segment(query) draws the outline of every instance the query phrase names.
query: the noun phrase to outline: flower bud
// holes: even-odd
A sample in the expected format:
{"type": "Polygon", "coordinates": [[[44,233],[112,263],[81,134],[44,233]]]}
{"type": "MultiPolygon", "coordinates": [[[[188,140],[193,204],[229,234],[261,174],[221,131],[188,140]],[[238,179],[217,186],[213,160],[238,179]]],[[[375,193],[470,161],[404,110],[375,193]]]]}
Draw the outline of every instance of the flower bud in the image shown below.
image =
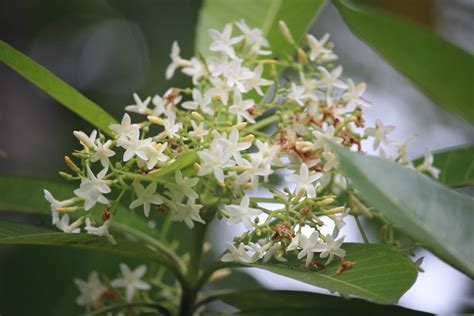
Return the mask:
{"type": "Polygon", "coordinates": [[[192,111],[191,114],[193,118],[199,121],[204,121],[205,119],[202,115],[195,111],[192,111]]]}
{"type": "Polygon", "coordinates": [[[80,131],[73,131],[73,135],[87,148],[89,149],[93,149],[93,143],[92,145],[89,138],[84,132],[80,131]]]}
{"type": "Polygon", "coordinates": [[[237,128],[235,129],[241,130],[247,126],[248,124],[247,122],[244,122],[237,124],[232,127],[233,128],[237,128]]]}
{"type": "Polygon", "coordinates": [[[78,166],[67,156],[65,156],[64,159],[66,164],[70,169],[76,173],[80,173],[80,170],[78,166]]]}
{"type": "Polygon", "coordinates": [[[159,125],[164,125],[164,123],[163,119],[160,118],[155,116],[147,116],[147,118],[151,123],[159,125]]]}
{"type": "Polygon", "coordinates": [[[253,142],[255,138],[255,136],[253,134],[249,134],[244,137],[243,137],[239,139],[243,142],[253,142]]]}
{"type": "Polygon", "coordinates": [[[321,206],[326,205],[332,204],[334,201],[334,199],[332,198],[326,198],[323,200],[318,202],[317,204],[321,206]]]}
{"type": "Polygon", "coordinates": [[[298,47],[297,52],[298,58],[300,62],[306,62],[306,55],[303,49],[299,48],[298,47]]]}
{"type": "Polygon", "coordinates": [[[59,175],[67,180],[73,180],[73,176],[65,172],[60,171],[59,174],[59,175]]]}
{"type": "Polygon", "coordinates": [[[290,32],[288,27],[284,21],[280,20],[278,24],[279,24],[279,26],[281,33],[288,42],[293,45],[295,44],[295,41],[293,37],[290,32]]]}
{"type": "Polygon", "coordinates": [[[199,172],[199,171],[201,167],[199,163],[194,163],[194,165],[193,166],[195,171],[198,172],[199,172]]]}

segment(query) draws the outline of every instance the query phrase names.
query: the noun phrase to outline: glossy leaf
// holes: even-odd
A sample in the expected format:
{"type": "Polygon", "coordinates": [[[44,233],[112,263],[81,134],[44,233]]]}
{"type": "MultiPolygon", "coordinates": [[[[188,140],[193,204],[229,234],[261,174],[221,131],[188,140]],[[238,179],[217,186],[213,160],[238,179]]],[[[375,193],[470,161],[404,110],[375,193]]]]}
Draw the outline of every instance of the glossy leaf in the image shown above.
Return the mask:
{"type": "Polygon", "coordinates": [[[257,1],[251,0],[230,1],[226,0],[205,0],[201,9],[196,32],[196,52],[207,53],[211,40],[208,34],[208,29],[214,28],[221,31],[227,23],[244,19],[249,26],[261,28],[265,37],[269,40],[273,54],[277,56],[283,56],[292,52],[293,49],[280,34],[278,23],[279,20],[283,20],[289,27],[295,39],[300,39],[305,31],[310,25],[315,16],[324,4],[324,0],[301,0],[297,1],[287,0],[261,0],[257,1]]]}
{"type": "Polygon", "coordinates": [[[430,315],[427,313],[421,312],[397,306],[392,306],[380,305],[357,299],[346,299],[338,297],[308,292],[298,291],[264,290],[254,290],[225,294],[216,296],[215,298],[241,310],[237,315],[342,315],[383,315],[388,316],[407,315],[430,315]]]}
{"type": "Polygon", "coordinates": [[[155,247],[152,243],[147,243],[142,240],[138,242],[117,236],[117,245],[113,245],[105,238],[100,237],[88,234],[63,233],[40,227],[8,221],[0,220],[0,244],[13,244],[32,245],[55,246],[97,251],[126,257],[161,263],[170,268],[176,268],[173,262],[155,247]]]}
{"type": "MultiPolygon", "coordinates": [[[[44,215],[48,217],[48,224],[51,212],[49,204],[44,198],[43,190],[47,189],[59,200],[67,199],[74,196],[73,191],[76,187],[71,183],[64,180],[61,181],[38,179],[23,177],[0,177],[0,192],[3,192],[0,196],[0,210],[23,212],[44,215]]],[[[126,207],[122,205],[118,205],[112,228],[122,230],[128,226],[140,232],[154,237],[158,237],[159,231],[149,227],[144,219],[139,216],[134,214],[126,207]]]]}
{"type": "Polygon", "coordinates": [[[472,249],[472,242],[474,235],[472,228],[474,221],[474,200],[468,196],[451,189],[428,177],[403,166],[387,160],[358,154],[333,144],[339,160],[340,166],[346,176],[350,179],[362,198],[372,207],[376,208],[396,228],[435,254],[440,258],[471,277],[474,277],[474,253],[472,249]]]}
{"type": "Polygon", "coordinates": [[[402,19],[382,11],[356,5],[352,1],[344,0],[335,0],[334,3],[352,32],[363,40],[397,69],[404,74],[416,84],[432,99],[448,109],[456,112],[469,122],[474,124],[474,101],[472,93],[472,75],[474,71],[474,57],[466,51],[450,43],[433,33],[416,26],[402,19]]]}
{"type": "Polygon", "coordinates": [[[339,264],[338,260],[334,260],[326,269],[307,269],[299,262],[287,264],[283,263],[257,263],[249,265],[304,282],[319,287],[376,302],[386,304],[395,303],[412,285],[416,280],[417,272],[414,264],[408,259],[395,250],[386,245],[380,244],[365,244],[347,243],[342,246],[347,251],[346,260],[355,261],[356,265],[352,269],[344,271],[341,275],[335,275],[339,264]]]}
{"type": "MultiPolygon", "coordinates": [[[[453,187],[460,187],[474,184],[474,146],[467,146],[463,147],[460,147],[445,149],[433,154],[434,158],[433,165],[441,170],[440,176],[438,180],[445,185],[453,187]]],[[[423,163],[424,157],[420,157],[412,162],[416,165],[423,163]]]]}
{"type": "Polygon", "coordinates": [[[24,54],[18,51],[3,41],[0,41],[0,61],[3,62],[19,74],[31,82],[43,91],[48,94],[60,103],[90,123],[106,133],[110,134],[109,124],[116,123],[116,120],[100,107],[45,68],[24,54]]]}

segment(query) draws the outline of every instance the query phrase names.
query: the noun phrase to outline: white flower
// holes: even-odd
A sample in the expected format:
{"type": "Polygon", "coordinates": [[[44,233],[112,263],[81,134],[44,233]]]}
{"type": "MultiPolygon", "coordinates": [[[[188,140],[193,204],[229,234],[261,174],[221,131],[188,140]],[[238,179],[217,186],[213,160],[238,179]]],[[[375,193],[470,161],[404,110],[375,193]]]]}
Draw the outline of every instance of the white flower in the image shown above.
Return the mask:
{"type": "Polygon", "coordinates": [[[366,128],[364,133],[368,136],[374,137],[375,139],[373,145],[373,149],[376,150],[379,146],[381,142],[385,144],[389,143],[388,142],[386,135],[392,132],[395,128],[395,126],[383,126],[382,122],[378,119],[377,119],[375,123],[375,128],[366,128]]]}
{"type": "Polygon", "coordinates": [[[328,264],[333,260],[334,256],[343,257],[344,257],[346,253],[345,250],[341,249],[340,248],[344,240],[345,236],[337,240],[336,240],[329,234],[325,236],[325,242],[321,244],[319,251],[323,251],[320,255],[321,258],[325,258],[328,257],[328,259],[325,264],[327,265],[328,264]]]}
{"type": "Polygon", "coordinates": [[[242,95],[236,90],[235,89],[233,96],[233,103],[229,108],[229,113],[236,115],[237,115],[237,122],[240,123],[243,121],[243,118],[247,121],[251,123],[255,123],[255,121],[251,114],[248,111],[248,109],[252,108],[255,104],[253,99],[245,100],[242,99],[242,95]]]}
{"type": "Polygon", "coordinates": [[[250,263],[252,262],[252,258],[247,254],[245,245],[242,243],[240,243],[237,249],[232,243],[227,243],[228,250],[229,252],[223,255],[221,259],[221,261],[226,262],[235,262],[250,263]]]}
{"type": "Polygon", "coordinates": [[[210,50],[216,52],[222,52],[227,54],[231,58],[236,58],[235,51],[233,46],[241,41],[245,36],[240,36],[232,38],[232,24],[227,24],[224,29],[222,33],[218,32],[217,30],[211,29],[208,32],[208,33],[214,41],[210,46],[210,50]]]}
{"type": "Polygon", "coordinates": [[[92,162],[95,162],[99,160],[104,168],[109,166],[109,159],[107,158],[114,156],[115,152],[109,148],[112,144],[112,140],[108,140],[103,144],[98,138],[96,142],[94,145],[94,151],[91,156],[90,158],[92,162]]]}
{"type": "Polygon", "coordinates": [[[192,229],[194,226],[194,222],[198,222],[204,224],[204,220],[200,217],[199,211],[204,205],[196,204],[194,199],[188,199],[186,204],[179,203],[175,203],[175,207],[173,209],[173,213],[171,219],[174,221],[180,221],[178,222],[184,221],[188,228],[192,229]]]}
{"type": "Polygon", "coordinates": [[[172,45],[172,49],[171,52],[170,57],[172,61],[170,65],[167,67],[166,72],[166,79],[170,80],[173,76],[175,71],[178,67],[182,67],[189,66],[190,64],[191,63],[187,60],[181,58],[180,55],[180,49],[178,44],[175,40],[172,45]]]}
{"type": "Polygon", "coordinates": [[[80,218],[71,224],[69,224],[70,219],[68,214],[66,214],[55,224],[58,229],[63,231],[65,233],[79,233],[80,231],[80,226],[82,223],[82,218],[80,218]]]}
{"type": "Polygon", "coordinates": [[[335,238],[337,237],[342,227],[345,226],[344,218],[349,214],[350,209],[348,208],[346,209],[345,209],[343,213],[339,214],[328,215],[329,218],[334,221],[335,226],[332,235],[332,237],[335,238]]]}
{"type": "Polygon", "coordinates": [[[248,80],[254,77],[255,75],[251,70],[246,67],[241,66],[243,61],[236,59],[229,64],[222,68],[222,72],[225,78],[227,86],[231,88],[235,87],[241,92],[247,92],[246,88],[246,84],[248,80]]]}
{"type": "Polygon", "coordinates": [[[116,288],[121,287],[126,288],[126,298],[127,302],[132,302],[134,294],[137,289],[148,290],[152,287],[148,284],[140,279],[146,274],[147,269],[145,265],[140,265],[132,272],[126,264],[122,263],[120,264],[120,268],[123,278],[117,278],[111,281],[111,285],[116,288]]]}
{"type": "Polygon", "coordinates": [[[268,262],[273,257],[278,261],[282,262],[286,262],[287,261],[283,256],[282,258],[281,253],[280,251],[282,247],[281,243],[279,242],[277,242],[270,247],[266,253],[262,261],[264,262],[268,262]]]}
{"type": "Polygon", "coordinates": [[[253,228],[253,224],[251,218],[252,217],[260,215],[262,212],[258,209],[249,207],[250,201],[249,197],[246,194],[242,199],[240,205],[229,205],[225,206],[225,210],[229,213],[228,224],[234,224],[243,223],[245,227],[249,230],[253,228]]]}
{"type": "Polygon", "coordinates": [[[145,161],[147,161],[148,157],[146,153],[147,152],[147,148],[153,146],[151,138],[144,139],[140,139],[140,136],[138,132],[133,133],[135,134],[130,135],[127,139],[118,139],[117,144],[126,150],[123,156],[123,160],[124,162],[128,161],[135,156],[136,156],[145,161]]]}
{"type": "Polygon", "coordinates": [[[135,103],[136,104],[125,106],[125,110],[129,112],[134,112],[140,114],[151,114],[151,111],[148,107],[149,102],[150,104],[151,98],[152,97],[147,97],[146,99],[142,101],[139,96],[135,93],[134,92],[133,96],[135,103]]]}
{"type": "Polygon", "coordinates": [[[109,128],[116,133],[116,139],[126,139],[131,137],[135,134],[139,134],[140,125],[136,124],[131,124],[131,120],[130,116],[126,113],[125,113],[122,119],[121,124],[113,124],[109,125],[109,128]]]}
{"type": "Polygon", "coordinates": [[[192,188],[199,182],[199,178],[193,178],[183,177],[181,171],[177,170],[175,173],[175,179],[176,183],[172,183],[170,182],[166,183],[166,187],[171,191],[174,191],[176,195],[175,195],[179,203],[184,196],[186,196],[190,199],[194,200],[198,198],[199,196],[192,188]]]}
{"type": "Polygon", "coordinates": [[[94,144],[97,136],[97,130],[93,130],[90,136],[86,136],[88,135],[81,131],[74,131],[73,134],[80,142],[86,149],[92,149],[94,148],[94,144]]]}
{"type": "Polygon", "coordinates": [[[259,181],[259,177],[262,176],[266,178],[274,172],[272,170],[268,160],[264,159],[262,153],[258,152],[250,155],[250,163],[248,160],[241,158],[236,159],[238,165],[246,168],[236,179],[236,183],[241,185],[246,183],[250,180],[252,187],[253,191],[256,192],[258,188],[259,181]]]}
{"type": "Polygon", "coordinates": [[[91,221],[89,217],[86,220],[86,227],[84,228],[87,232],[87,233],[103,237],[106,237],[113,245],[117,244],[113,236],[110,234],[109,230],[110,224],[111,226],[112,220],[110,219],[106,220],[101,226],[95,227],[91,225],[91,221]]]}
{"type": "Polygon", "coordinates": [[[343,94],[341,98],[342,100],[343,101],[347,103],[347,107],[351,106],[353,104],[360,106],[371,107],[371,104],[363,99],[362,100],[362,95],[363,95],[366,89],[366,84],[362,82],[355,85],[353,81],[350,79],[348,79],[348,90],[343,94]]]}
{"type": "Polygon", "coordinates": [[[84,208],[86,211],[89,210],[98,202],[102,204],[108,204],[108,200],[102,195],[112,192],[106,181],[102,179],[107,175],[108,168],[105,168],[97,174],[97,176],[94,175],[89,166],[87,166],[87,172],[88,178],[82,178],[81,183],[79,189],[74,190],[75,195],[85,200],[84,208]]]}
{"type": "Polygon", "coordinates": [[[232,156],[232,153],[225,152],[223,147],[219,145],[215,145],[208,149],[198,152],[201,162],[201,166],[198,173],[199,176],[203,176],[213,172],[217,180],[222,183],[224,182],[224,173],[223,168],[235,166],[235,161],[231,160],[232,156]]]}
{"type": "Polygon", "coordinates": [[[322,155],[325,161],[323,169],[324,172],[327,172],[337,167],[337,162],[336,157],[332,152],[328,151],[324,151],[322,155]]]}
{"type": "Polygon", "coordinates": [[[157,139],[169,138],[170,139],[178,138],[180,136],[177,134],[180,129],[182,129],[183,125],[181,122],[175,124],[176,118],[175,114],[172,115],[168,116],[163,122],[164,131],[160,133],[157,137],[157,139]]]}
{"type": "Polygon", "coordinates": [[[301,250],[298,255],[298,259],[302,259],[302,258],[306,257],[305,265],[308,266],[312,262],[314,254],[314,252],[318,252],[321,248],[321,244],[319,242],[319,235],[317,231],[314,231],[308,239],[305,235],[301,234],[299,238],[299,245],[301,248],[301,250]]]}
{"type": "Polygon", "coordinates": [[[92,306],[100,299],[102,295],[107,289],[101,282],[98,275],[97,271],[92,271],[89,275],[87,281],[75,278],[74,282],[79,289],[80,293],[76,300],[76,303],[81,306],[92,306]]]}
{"type": "Polygon", "coordinates": [[[192,119],[191,124],[193,128],[193,131],[189,131],[188,134],[193,137],[199,138],[201,139],[209,133],[209,131],[205,129],[204,122],[200,122],[199,125],[193,120],[192,119]]]}
{"type": "Polygon", "coordinates": [[[337,144],[341,144],[343,140],[343,139],[337,136],[335,136],[335,129],[333,125],[331,125],[323,133],[320,131],[314,131],[313,134],[316,138],[312,145],[314,151],[324,147],[325,152],[330,150],[328,146],[327,145],[327,141],[331,141],[337,144]]]}
{"type": "Polygon", "coordinates": [[[437,168],[433,166],[433,163],[434,159],[432,154],[429,149],[426,149],[424,155],[424,159],[423,163],[417,166],[416,170],[420,172],[429,172],[432,176],[434,178],[439,179],[440,169],[437,168]]]}
{"type": "Polygon", "coordinates": [[[152,169],[158,164],[160,165],[166,162],[166,161],[170,158],[163,153],[169,144],[165,142],[165,143],[161,144],[157,144],[154,146],[146,146],[145,149],[146,156],[148,157],[147,166],[148,170],[152,169]]]}
{"type": "Polygon", "coordinates": [[[326,88],[335,87],[342,89],[346,89],[347,85],[342,81],[338,79],[341,75],[343,71],[342,65],[335,68],[330,72],[325,68],[321,66],[317,67],[321,74],[321,77],[319,83],[322,87],[328,87],[326,88]]]}
{"type": "Polygon", "coordinates": [[[408,164],[412,162],[408,159],[407,145],[412,142],[415,138],[415,135],[410,135],[403,140],[390,142],[390,145],[396,148],[397,150],[397,154],[395,158],[395,160],[403,164],[408,164]]]}
{"type": "Polygon", "coordinates": [[[137,195],[137,199],[132,202],[129,207],[132,209],[137,207],[143,205],[144,209],[144,213],[147,218],[150,212],[150,204],[159,205],[163,204],[162,200],[156,192],[157,186],[157,182],[152,182],[148,185],[146,189],[140,183],[134,182],[133,185],[135,191],[137,195]]]}
{"type": "Polygon", "coordinates": [[[274,82],[269,80],[261,78],[263,72],[263,68],[262,64],[260,64],[254,69],[253,74],[254,74],[252,78],[251,78],[245,82],[245,87],[246,91],[248,91],[252,89],[255,89],[259,95],[263,96],[264,94],[262,90],[261,91],[261,86],[267,86],[272,84],[274,82]]]}
{"type": "Polygon", "coordinates": [[[216,77],[211,77],[210,80],[213,87],[211,88],[206,91],[205,95],[215,99],[216,98],[222,101],[223,104],[226,105],[228,104],[229,94],[231,90],[231,88],[227,85],[226,80],[221,79],[216,77]]]}
{"type": "Polygon", "coordinates": [[[310,95],[306,93],[306,89],[302,86],[298,86],[294,83],[291,83],[291,88],[287,96],[288,99],[293,101],[297,103],[298,105],[303,106],[304,106],[304,101],[312,97],[310,95]]]}
{"type": "Polygon", "coordinates": [[[208,94],[203,96],[199,90],[199,89],[194,88],[192,92],[193,97],[193,101],[187,101],[182,103],[182,107],[189,110],[195,110],[199,109],[204,113],[211,115],[215,114],[214,113],[214,110],[209,106],[211,103],[211,98],[208,94]]]}
{"type": "Polygon", "coordinates": [[[278,156],[278,152],[280,151],[280,146],[271,144],[266,142],[262,142],[261,140],[257,139],[255,143],[264,160],[262,164],[266,165],[269,169],[272,165],[278,166],[282,166],[282,162],[278,156]]]}
{"type": "Polygon", "coordinates": [[[52,225],[55,225],[59,220],[59,214],[56,209],[60,208],[67,207],[72,205],[77,201],[76,198],[72,198],[67,200],[60,201],[55,199],[53,195],[47,190],[43,190],[44,194],[44,198],[50,203],[52,219],[52,225]]]}
{"type": "Polygon", "coordinates": [[[299,233],[298,232],[292,240],[291,243],[287,246],[286,251],[291,251],[297,249],[297,248],[299,245],[299,241],[301,234],[299,233]]]}
{"type": "Polygon", "coordinates": [[[258,55],[268,55],[272,52],[267,50],[262,50],[261,47],[269,47],[269,43],[263,36],[263,30],[256,28],[250,29],[247,25],[243,19],[235,23],[244,35],[245,41],[246,43],[252,46],[251,51],[258,55]]]}
{"type": "Polygon", "coordinates": [[[182,72],[186,75],[192,77],[192,81],[194,85],[198,85],[199,84],[198,80],[206,74],[206,70],[204,66],[198,58],[193,57],[190,61],[190,65],[187,66],[182,69],[182,72]]]}
{"type": "Polygon", "coordinates": [[[322,173],[318,173],[310,175],[308,167],[305,163],[301,163],[299,175],[293,174],[286,176],[285,178],[288,182],[296,184],[296,192],[303,190],[312,198],[316,197],[316,192],[314,182],[318,180],[322,177],[322,173]]]}
{"type": "Polygon", "coordinates": [[[234,159],[238,159],[241,157],[240,152],[246,150],[250,148],[252,144],[252,142],[240,142],[240,136],[239,132],[237,128],[232,128],[231,132],[228,139],[224,138],[225,137],[219,138],[219,142],[221,143],[224,148],[224,152],[232,153],[234,159]]]}
{"type": "Polygon", "coordinates": [[[314,61],[320,57],[322,61],[328,61],[337,59],[337,57],[331,50],[324,47],[327,43],[329,39],[329,34],[325,33],[323,36],[319,41],[313,36],[311,35],[307,35],[307,41],[310,48],[310,52],[309,57],[310,61],[314,61]]]}

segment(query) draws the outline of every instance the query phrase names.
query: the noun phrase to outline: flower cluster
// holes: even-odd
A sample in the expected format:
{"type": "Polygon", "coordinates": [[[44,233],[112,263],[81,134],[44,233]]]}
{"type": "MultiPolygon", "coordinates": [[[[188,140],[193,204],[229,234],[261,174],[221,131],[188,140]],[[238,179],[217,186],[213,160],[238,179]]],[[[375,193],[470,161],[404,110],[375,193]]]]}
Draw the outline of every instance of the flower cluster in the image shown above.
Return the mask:
{"type": "MultiPolygon", "coordinates": [[[[302,44],[295,41],[285,24],[279,22],[283,36],[295,50],[295,54],[278,59],[271,58],[271,44],[263,36],[261,30],[248,27],[244,20],[226,25],[223,31],[208,30],[212,40],[209,55],[184,59],[177,42],[173,43],[170,64],[165,72],[168,80],[179,70],[192,79],[192,87],[170,89],[163,94],[141,98],[134,93],[134,103],[124,109],[143,117],[139,123],[133,123],[130,114],[124,114],[120,124],[111,124],[112,140],[95,130],[89,135],[80,131],[73,132],[83,147],[73,154],[79,166],[66,156],[66,162],[75,175],[61,173],[67,179],[80,181],[79,188],[74,191],[75,197],[62,201],[57,200],[46,190],[45,197],[51,204],[54,225],[66,233],[80,233],[82,226],[87,233],[106,237],[114,244],[114,238],[109,232],[118,204],[126,204],[131,209],[142,208],[145,216],[152,219],[158,214],[168,213],[172,221],[184,222],[190,229],[217,216],[230,224],[243,224],[247,231],[230,243],[221,261],[248,262],[275,260],[284,261],[292,253],[308,267],[315,263],[314,255],[318,254],[328,264],[336,257],[344,258],[346,250],[340,249],[344,239],[340,232],[348,215],[373,215],[357,198],[357,193],[341,174],[336,156],[327,142],[332,142],[360,152],[366,142],[372,142],[374,150],[379,150],[381,156],[437,177],[439,172],[432,164],[432,156],[427,150],[425,162],[415,168],[408,159],[406,147],[412,138],[402,141],[389,140],[387,136],[396,127],[384,125],[378,119],[373,127],[364,128],[363,108],[372,106],[363,96],[367,86],[342,77],[343,68],[334,64],[337,59],[327,34],[319,40],[308,34],[302,44]],[[173,168],[185,154],[191,161],[183,167],[173,168]],[[323,233],[325,217],[331,222],[331,233],[323,233]],[[396,149],[395,157],[388,157],[382,146],[396,149]],[[277,179],[285,177],[288,185],[280,185],[277,179]],[[79,213],[74,222],[70,223],[70,217],[79,213]]],[[[127,292],[127,299],[134,295],[127,292]]]]}

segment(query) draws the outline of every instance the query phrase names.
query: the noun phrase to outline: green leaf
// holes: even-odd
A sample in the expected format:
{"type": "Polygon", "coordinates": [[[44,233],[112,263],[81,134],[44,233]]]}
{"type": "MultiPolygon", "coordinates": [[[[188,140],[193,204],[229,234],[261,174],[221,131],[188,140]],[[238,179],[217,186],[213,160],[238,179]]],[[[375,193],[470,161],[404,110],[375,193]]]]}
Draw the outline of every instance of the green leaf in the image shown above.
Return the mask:
{"type": "Polygon", "coordinates": [[[65,247],[95,251],[133,258],[160,263],[175,271],[177,267],[174,262],[157,249],[153,243],[142,240],[138,241],[133,241],[116,235],[117,245],[113,245],[105,238],[83,233],[63,233],[40,227],[8,221],[0,220],[0,244],[13,244],[54,246],[65,247]]]}
{"type": "Polygon", "coordinates": [[[172,174],[177,170],[182,170],[194,164],[194,163],[199,161],[199,158],[196,152],[191,150],[183,153],[179,155],[176,161],[154,173],[151,174],[151,178],[158,179],[156,178],[161,178],[167,175],[172,174]]]}
{"type": "Polygon", "coordinates": [[[205,53],[209,52],[209,47],[211,40],[208,34],[208,29],[214,28],[220,30],[228,23],[242,19],[244,19],[249,26],[261,28],[265,37],[269,40],[273,54],[277,56],[283,56],[292,52],[293,48],[280,34],[278,23],[279,19],[285,21],[292,33],[295,39],[301,39],[304,33],[311,23],[314,17],[324,4],[324,0],[300,0],[296,1],[288,0],[241,0],[237,1],[219,0],[205,0],[201,9],[197,25],[195,51],[205,53]]]}
{"type": "Polygon", "coordinates": [[[472,242],[474,235],[472,228],[474,221],[474,199],[447,187],[428,177],[396,163],[386,160],[354,153],[337,145],[331,144],[337,154],[341,168],[346,176],[351,179],[360,196],[371,206],[377,209],[394,227],[434,253],[440,258],[471,277],[474,277],[474,253],[472,249],[472,242]]]}
{"type": "Polygon", "coordinates": [[[408,77],[436,102],[450,110],[458,113],[468,121],[474,124],[474,100],[472,92],[472,75],[474,71],[474,57],[464,50],[444,40],[435,34],[414,25],[402,19],[384,12],[356,5],[352,1],[342,0],[335,0],[334,3],[352,32],[363,40],[397,69],[408,77]]]}
{"type": "Polygon", "coordinates": [[[116,123],[116,120],[107,113],[100,107],[45,68],[24,54],[18,51],[3,41],[0,41],[0,60],[49,95],[75,113],[104,132],[110,135],[109,124],[116,123]]]}
{"type": "Polygon", "coordinates": [[[384,244],[368,244],[346,243],[341,247],[347,251],[346,260],[355,261],[356,265],[351,270],[345,270],[341,275],[335,275],[339,264],[336,260],[324,269],[306,269],[300,262],[287,264],[283,263],[261,263],[249,264],[249,266],[256,267],[319,287],[376,302],[384,304],[395,303],[412,285],[416,281],[417,273],[415,266],[410,260],[403,256],[399,252],[384,244]]]}
{"type": "MultiPolygon", "coordinates": [[[[38,179],[23,177],[0,177],[0,192],[3,192],[0,196],[0,210],[14,211],[44,215],[48,217],[48,223],[51,212],[49,204],[44,197],[43,190],[47,189],[59,200],[68,199],[74,196],[73,191],[76,187],[71,183],[64,181],[38,179]]],[[[112,228],[122,231],[129,226],[140,232],[156,238],[159,234],[158,230],[150,228],[144,219],[139,216],[132,213],[129,209],[122,205],[118,205],[112,228]]]]}
{"type": "Polygon", "coordinates": [[[360,299],[351,299],[349,300],[333,296],[300,291],[262,290],[252,290],[225,294],[216,296],[215,298],[235,307],[241,311],[236,315],[344,315],[383,315],[387,316],[391,315],[395,316],[402,315],[430,315],[427,313],[421,312],[396,306],[390,306],[374,304],[360,299]]]}
{"type": "MultiPolygon", "coordinates": [[[[444,149],[438,152],[434,153],[434,160],[433,165],[441,170],[440,176],[438,180],[445,185],[453,187],[460,187],[474,184],[474,146],[467,146],[463,147],[444,149]]],[[[423,163],[424,157],[417,158],[412,162],[416,165],[423,163]]]]}

